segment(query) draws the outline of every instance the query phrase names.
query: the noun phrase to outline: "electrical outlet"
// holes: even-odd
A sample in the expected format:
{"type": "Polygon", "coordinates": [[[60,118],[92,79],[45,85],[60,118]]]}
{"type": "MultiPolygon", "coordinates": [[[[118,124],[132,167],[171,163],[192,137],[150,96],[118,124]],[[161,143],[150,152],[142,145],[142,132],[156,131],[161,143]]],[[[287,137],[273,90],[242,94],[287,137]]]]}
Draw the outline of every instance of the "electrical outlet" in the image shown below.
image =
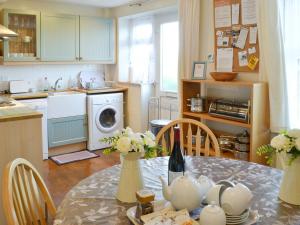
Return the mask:
{"type": "Polygon", "coordinates": [[[214,54],[209,54],[207,58],[207,62],[210,63],[214,63],[214,54]]]}

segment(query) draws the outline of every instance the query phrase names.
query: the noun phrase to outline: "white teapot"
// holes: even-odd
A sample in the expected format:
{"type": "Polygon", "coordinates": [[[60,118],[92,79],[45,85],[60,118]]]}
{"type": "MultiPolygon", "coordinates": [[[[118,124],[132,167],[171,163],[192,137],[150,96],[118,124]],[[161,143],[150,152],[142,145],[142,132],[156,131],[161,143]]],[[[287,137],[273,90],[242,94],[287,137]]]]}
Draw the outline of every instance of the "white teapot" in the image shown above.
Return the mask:
{"type": "Polygon", "coordinates": [[[161,176],[160,178],[163,188],[163,195],[166,200],[171,202],[171,203],[176,210],[186,209],[189,211],[199,208],[204,196],[209,189],[214,183],[204,176],[201,176],[198,180],[186,174],[185,175],[177,178],[172,182],[170,186],[168,186],[161,176]]]}

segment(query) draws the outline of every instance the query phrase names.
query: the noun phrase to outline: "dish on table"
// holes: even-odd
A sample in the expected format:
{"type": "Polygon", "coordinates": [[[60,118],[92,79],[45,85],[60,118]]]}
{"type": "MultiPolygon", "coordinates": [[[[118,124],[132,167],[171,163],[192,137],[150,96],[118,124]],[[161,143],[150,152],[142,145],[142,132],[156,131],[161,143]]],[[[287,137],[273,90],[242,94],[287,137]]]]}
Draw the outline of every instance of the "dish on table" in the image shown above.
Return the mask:
{"type": "MultiPolygon", "coordinates": [[[[132,207],[127,210],[127,216],[131,222],[135,225],[150,225],[167,224],[167,222],[169,222],[172,220],[179,222],[174,224],[187,225],[198,225],[200,224],[196,221],[190,218],[190,217],[187,210],[183,210],[179,211],[176,212],[170,203],[164,200],[160,201],[155,201],[154,204],[154,211],[153,213],[142,216],[141,218],[143,222],[140,222],[135,216],[136,210],[136,206],[132,207]]],[[[168,223],[169,224],[173,224],[174,223],[168,223]]]]}
{"type": "MultiPolygon", "coordinates": [[[[249,215],[246,221],[233,221],[239,216],[228,216],[234,219],[228,222],[227,221],[227,225],[252,225],[256,224],[259,220],[260,216],[257,211],[256,211],[249,209],[248,212],[244,212],[247,214],[249,213],[249,215]]],[[[170,202],[163,200],[159,201],[155,201],[154,204],[154,213],[161,211],[165,212],[169,211],[174,212],[174,208],[172,206],[170,202]]],[[[132,207],[127,210],[127,216],[131,222],[135,225],[142,225],[142,224],[135,216],[136,210],[136,206],[132,207]]],[[[195,220],[191,219],[192,223],[190,224],[184,224],[187,225],[200,225],[198,224],[200,223],[195,220]]],[[[199,213],[202,210],[200,209],[199,213]]],[[[151,214],[146,215],[147,216],[151,214]]]]}

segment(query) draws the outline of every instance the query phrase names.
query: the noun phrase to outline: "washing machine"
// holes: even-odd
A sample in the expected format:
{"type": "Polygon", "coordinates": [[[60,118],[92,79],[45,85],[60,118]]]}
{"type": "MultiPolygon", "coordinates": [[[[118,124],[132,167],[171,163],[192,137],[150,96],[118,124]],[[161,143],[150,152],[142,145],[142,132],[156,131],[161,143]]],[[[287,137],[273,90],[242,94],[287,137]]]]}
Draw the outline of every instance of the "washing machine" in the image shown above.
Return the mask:
{"type": "Polygon", "coordinates": [[[89,95],[87,103],[88,111],[88,135],[89,133],[88,142],[88,150],[96,150],[105,148],[109,147],[109,145],[100,141],[101,138],[110,137],[114,135],[115,131],[123,129],[124,124],[123,109],[123,93],[113,93],[111,94],[105,94],[89,95]]]}

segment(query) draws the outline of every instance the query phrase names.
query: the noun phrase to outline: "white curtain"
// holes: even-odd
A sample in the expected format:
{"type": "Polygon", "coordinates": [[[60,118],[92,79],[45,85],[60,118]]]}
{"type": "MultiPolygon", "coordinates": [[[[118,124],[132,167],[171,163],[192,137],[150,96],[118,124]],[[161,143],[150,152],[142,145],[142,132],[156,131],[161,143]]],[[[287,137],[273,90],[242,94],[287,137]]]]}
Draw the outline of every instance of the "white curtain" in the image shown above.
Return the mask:
{"type": "Polygon", "coordinates": [[[300,128],[300,31],[299,27],[300,17],[300,0],[281,0],[280,8],[282,21],[282,25],[284,44],[285,57],[286,73],[287,85],[289,121],[289,128],[300,128]]]}
{"type": "MultiPolygon", "coordinates": [[[[183,78],[191,78],[193,62],[199,60],[200,56],[200,0],[179,0],[178,4],[179,16],[179,60],[179,77],[178,94],[180,99],[182,95],[181,91],[182,89],[180,80],[183,78]]],[[[182,107],[180,104],[180,108],[182,107]]]]}
{"type": "Polygon", "coordinates": [[[130,60],[129,71],[129,81],[132,83],[138,83],[149,84],[155,82],[155,64],[154,41],[154,36],[153,17],[148,17],[140,18],[140,17],[130,21],[129,48],[129,56],[130,60]]]}
{"type": "Polygon", "coordinates": [[[192,68],[193,62],[199,60],[200,52],[200,0],[179,0],[179,32],[180,36],[179,51],[179,74],[180,78],[191,78],[192,72],[192,68]]]}
{"type": "Polygon", "coordinates": [[[288,128],[288,113],[287,90],[285,72],[285,67],[284,50],[280,16],[279,11],[279,0],[257,0],[258,31],[260,44],[260,58],[261,63],[260,72],[260,79],[269,83],[270,114],[270,127],[272,132],[278,132],[284,129],[288,128]]]}

